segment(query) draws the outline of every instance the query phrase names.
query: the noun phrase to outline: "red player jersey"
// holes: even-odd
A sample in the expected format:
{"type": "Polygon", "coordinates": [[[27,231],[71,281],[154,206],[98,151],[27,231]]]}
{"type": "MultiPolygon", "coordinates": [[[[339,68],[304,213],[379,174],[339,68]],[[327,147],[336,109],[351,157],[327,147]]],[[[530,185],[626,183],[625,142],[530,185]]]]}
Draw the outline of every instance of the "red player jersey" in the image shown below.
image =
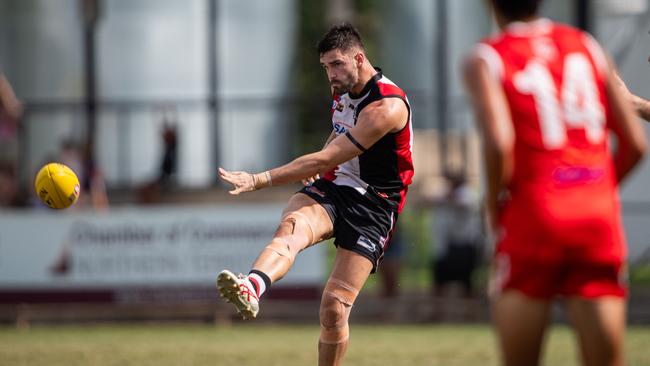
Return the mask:
{"type": "Polygon", "coordinates": [[[493,76],[501,82],[509,107],[515,134],[513,175],[508,187],[511,195],[500,217],[503,231],[498,250],[554,260],[558,258],[575,255],[576,259],[613,260],[624,258],[625,251],[620,219],[620,209],[614,165],[608,142],[608,130],[612,116],[607,99],[607,60],[600,46],[587,34],[571,27],[554,23],[545,18],[527,23],[513,23],[498,36],[481,42],[476,48],[477,54],[485,60],[493,76]]]}

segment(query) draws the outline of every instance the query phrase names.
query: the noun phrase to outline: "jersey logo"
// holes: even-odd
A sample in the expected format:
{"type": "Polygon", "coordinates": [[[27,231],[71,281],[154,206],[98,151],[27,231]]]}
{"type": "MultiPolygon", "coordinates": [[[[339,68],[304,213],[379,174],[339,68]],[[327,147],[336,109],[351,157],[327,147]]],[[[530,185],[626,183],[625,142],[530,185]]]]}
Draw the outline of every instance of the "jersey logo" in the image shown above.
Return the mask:
{"type": "Polygon", "coordinates": [[[369,239],[363,236],[360,236],[356,244],[365,248],[372,252],[375,252],[376,250],[376,244],[371,242],[369,239]]]}
{"type": "Polygon", "coordinates": [[[604,169],[578,166],[569,166],[567,167],[558,167],[553,171],[552,176],[554,181],[559,184],[574,184],[581,183],[579,184],[593,183],[599,181],[604,177],[605,173],[604,169]]]}
{"type": "Polygon", "coordinates": [[[342,134],[346,132],[347,132],[347,128],[339,123],[335,123],[333,127],[334,127],[335,132],[338,134],[342,134]]]}
{"type": "Polygon", "coordinates": [[[335,102],[335,106],[334,107],[336,111],[341,112],[343,111],[345,107],[342,103],[338,102],[335,102]]]}

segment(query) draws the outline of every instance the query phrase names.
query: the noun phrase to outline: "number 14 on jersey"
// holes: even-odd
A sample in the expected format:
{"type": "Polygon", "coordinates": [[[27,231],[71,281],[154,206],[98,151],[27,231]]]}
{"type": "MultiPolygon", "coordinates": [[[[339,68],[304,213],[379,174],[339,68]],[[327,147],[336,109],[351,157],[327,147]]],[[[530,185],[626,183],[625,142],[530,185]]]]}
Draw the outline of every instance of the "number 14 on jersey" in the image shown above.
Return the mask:
{"type": "Polygon", "coordinates": [[[529,61],[525,68],[514,75],[514,86],[520,93],[532,95],[534,99],[538,116],[544,146],[549,149],[563,148],[567,141],[567,129],[584,129],[588,141],[595,144],[601,143],[605,136],[605,116],[604,109],[601,103],[592,65],[584,55],[579,53],[572,53],[565,56],[561,86],[559,91],[554,82],[553,77],[544,61],[536,60],[529,61]]]}

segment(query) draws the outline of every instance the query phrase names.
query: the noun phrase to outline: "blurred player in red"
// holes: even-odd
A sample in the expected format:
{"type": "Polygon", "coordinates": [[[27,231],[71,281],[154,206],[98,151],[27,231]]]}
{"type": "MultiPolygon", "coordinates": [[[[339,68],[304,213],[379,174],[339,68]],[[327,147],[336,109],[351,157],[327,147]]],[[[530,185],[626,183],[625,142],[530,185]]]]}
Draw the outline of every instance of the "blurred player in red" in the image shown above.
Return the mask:
{"type": "Polygon", "coordinates": [[[404,92],[369,63],[358,32],[348,23],[331,28],[320,41],[318,47],[320,62],[326,73],[333,93],[332,120],[333,129],[327,144],[321,151],[299,157],[286,165],[257,174],[220,170],[220,177],[234,186],[231,195],[302,180],[307,186],[290,198],[274,237],[256,259],[248,276],[236,276],[228,270],[221,271],[217,279],[217,286],[222,296],[234,304],[244,317],[255,317],[259,310],[259,298],[271,284],[281,279],[290,269],[299,252],[327,238],[335,237],[336,255],[332,271],[323,292],[320,309],[319,365],[339,365],[347,348],[349,336],[348,316],[359,292],[370,274],[376,271],[390,240],[398,216],[405,202],[407,190],[413,175],[411,154],[412,134],[410,108],[404,92]]]}
{"type": "Polygon", "coordinates": [[[597,42],[589,35],[573,28],[537,17],[540,0],[490,0],[502,33],[479,43],[466,62],[465,79],[472,98],[483,141],[487,178],[486,206],[497,241],[492,282],[493,314],[505,365],[538,365],[553,298],[561,297],[579,340],[584,365],[623,365],[623,342],[626,304],[625,263],[626,251],[621,222],[618,185],[640,160],[646,149],[645,135],[629,103],[614,80],[612,64],[597,42]],[[611,130],[617,138],[616,149],[612,152],[608,137],[611,130]]]}

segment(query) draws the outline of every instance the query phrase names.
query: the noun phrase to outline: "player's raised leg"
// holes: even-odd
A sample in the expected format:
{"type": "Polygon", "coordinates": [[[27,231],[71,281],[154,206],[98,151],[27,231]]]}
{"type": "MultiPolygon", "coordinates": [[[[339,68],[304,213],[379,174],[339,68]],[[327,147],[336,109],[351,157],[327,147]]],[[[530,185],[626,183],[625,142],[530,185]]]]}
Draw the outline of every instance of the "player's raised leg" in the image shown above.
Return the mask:
{"type": "Polygon", "coordinates": [[[502,350],[503,364],[507,366],[533,366],[538,365],[542,347],[545,330],[549,320],[550,302],[531,298],[515,290],[506,290],[495,299],[493,306],[493,318],[502,350]]]}
{"type": "Polygon", "coordinates": [[[623,356],[623,341],[625,330],[625,299],[621,297],[609,296],[595,299],[572,298],[567,301],[567,311],[577,333],[580,345],[583,362],[584,366],[620,366],[624,365],[623,356]]]}
{"type": "Polygon", "coordinates": [[[254,263],[251,271],[248,276],[237,276],[227,270],[222,271],[217,277],[217,287],[222,297],[233,304],[244,318],[255,318],[259,310],[259,299],[270,285],[285,276],[291,267],[298,253],[304,249],[331,236],[333,231],[333,225],[329,216],[321,205],[305,194],[297,193],[290,200],[282,215],[280,224],[272,240],[262,251],[254,263]]]}
{"type": "Polygon", "coordinates": [[[338,247],[336,254],[333,270],[323,292],[320,309],[321,333],[319,343],[319,366],[332,366],[339,365],[347,349],[349,337],[349,329],[348,320],[353,303],[368,277],[373,267],[372,262],[368,259],[354,252],[338,247]]]}
{"type": "Polygon", "coordinates": [[[253,270],[260,271],[266,274],[273,283],[284,277],[291,267],[298,253],[310,246],[331,237],[333,233],[333,224],[325,209],[313,199],[302,193],[296,193],[290,200],[282,215],[281,221],[272,241],[264,248],[253,264],[253,270]]]}

